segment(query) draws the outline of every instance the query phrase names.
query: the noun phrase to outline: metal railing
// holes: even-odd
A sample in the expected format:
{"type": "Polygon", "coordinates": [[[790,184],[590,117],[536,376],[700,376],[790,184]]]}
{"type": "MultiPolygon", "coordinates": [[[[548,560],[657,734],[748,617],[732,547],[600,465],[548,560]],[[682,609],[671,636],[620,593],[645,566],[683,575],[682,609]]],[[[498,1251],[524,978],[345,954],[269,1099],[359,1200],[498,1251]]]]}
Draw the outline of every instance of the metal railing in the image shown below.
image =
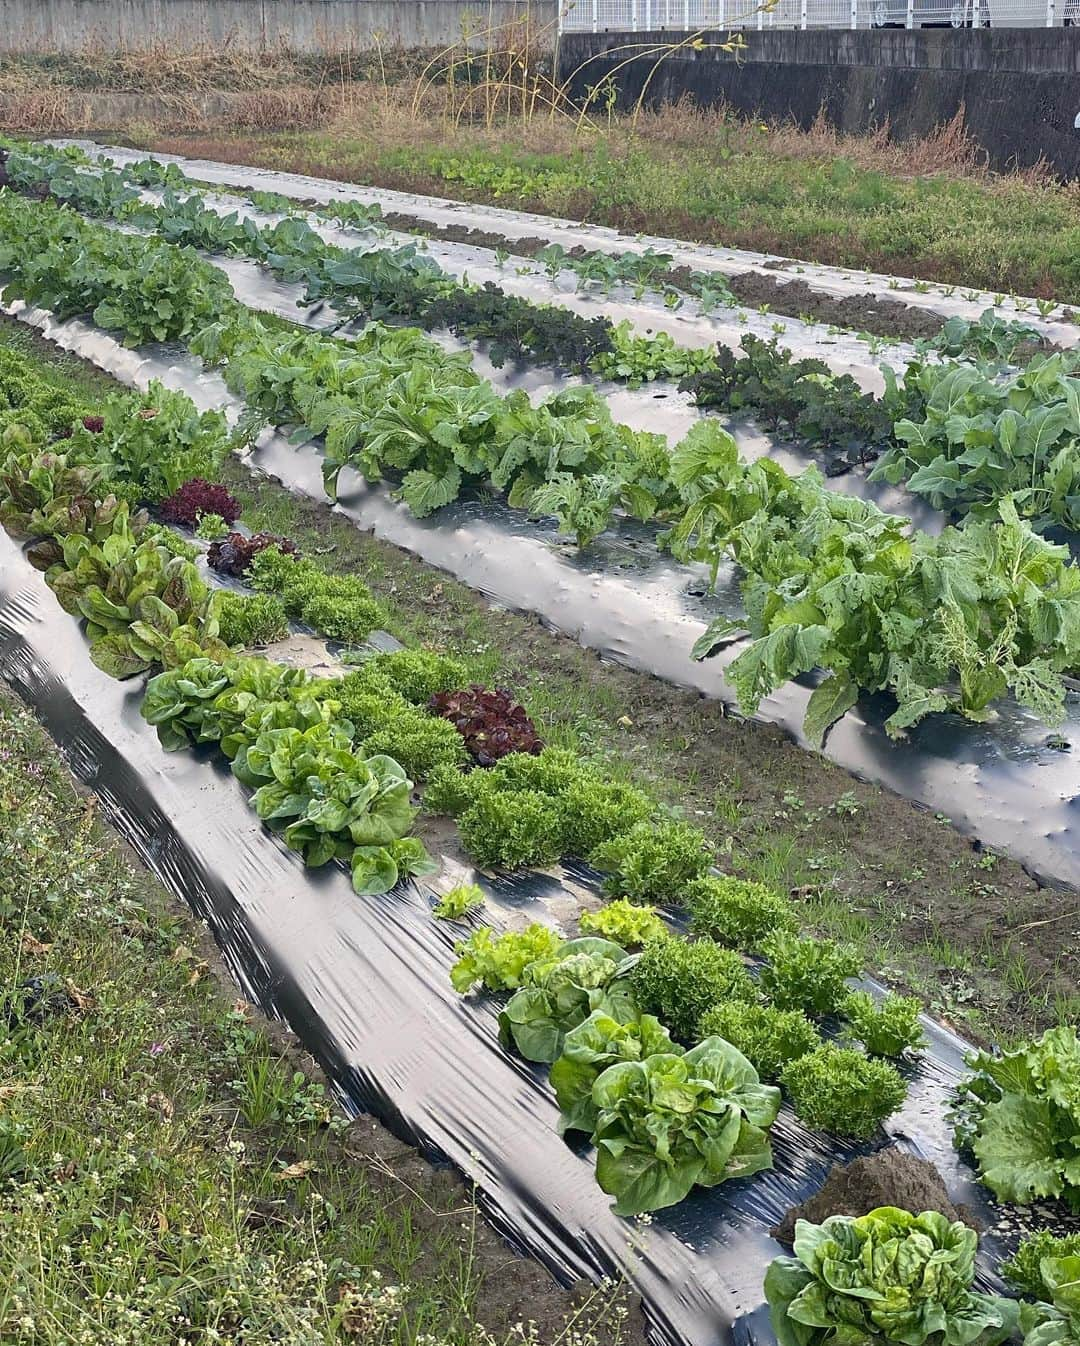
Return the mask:
{"type": "Polygon", "coordinates": [[[845,29],[931,26],[1036,28],[1080,24],[1080,0],[776,0],[766,7],[755,8],[746,0],[563,0],[559,12],[560,32],[632,32],[770,29],[845,29]]]}

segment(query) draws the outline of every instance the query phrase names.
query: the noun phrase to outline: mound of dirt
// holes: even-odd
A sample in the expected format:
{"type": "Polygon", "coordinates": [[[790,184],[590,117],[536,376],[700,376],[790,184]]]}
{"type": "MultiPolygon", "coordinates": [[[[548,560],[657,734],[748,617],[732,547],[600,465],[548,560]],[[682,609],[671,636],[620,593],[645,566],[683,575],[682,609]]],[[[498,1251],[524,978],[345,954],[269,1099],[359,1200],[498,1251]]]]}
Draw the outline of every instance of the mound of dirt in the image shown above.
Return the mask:
{"type": "Polygon", "coordinates": [[[789,1211],[779,1225],[771,1231],[774,1238],[789,1247],[793,1243],[796,1219],[805,1219],[818,1224],[833,1215],[859,1216],[879,1207],[892,1206],[913,1212],[937,1211],[951,1221],[962,1220],[973,1228],[978,1228],[963,1207],[957,1208],[950,1202],[942,1176],[930,1162],[894,1147],[889,1147],[869,1156],[860,1157],[847,1164],[834,1165],[820,1191],[789,1211]]]}

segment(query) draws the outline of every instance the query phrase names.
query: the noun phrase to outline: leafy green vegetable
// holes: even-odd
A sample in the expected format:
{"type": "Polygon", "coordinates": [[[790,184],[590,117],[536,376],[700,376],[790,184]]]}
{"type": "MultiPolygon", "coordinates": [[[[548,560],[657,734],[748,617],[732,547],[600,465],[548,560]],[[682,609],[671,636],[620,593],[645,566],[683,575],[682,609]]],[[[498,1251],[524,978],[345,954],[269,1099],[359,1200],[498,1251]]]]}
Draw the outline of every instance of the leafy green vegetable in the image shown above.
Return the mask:
{"type": "Polygon", "coordinates": [[[1045,1257],[1040,1264],[1040,1274],[1046,1293],[1052,1302],[1025,1303],[1020,1306],[1020,1322],[1024,1335],[1024,1346],[1074,1346],[1080,1339],[1080,1256],[1073,1255],[1065,1257],[1045,1257]]]}
{"type": "Polygon", "coordinates": [[[630,973],[629,980],[642,1011],[654,1015],[669,1028],[675,1038],[684,1042],[694,1041],[698,1024],[704,1014],[715,1006],[730,1000],[752,1001],[755,997],[754,984],[740,956],[708,940],[687,941],[681,938],[665,938],[648,944],[630,973]]]}
{"type": "Polygon", "coordinates": [[[246,648],[269,644],[288,635],[288,622],[280,600],[270,594],[248,595],[224,592],[218,616],[221,638],[227,645],[246,648]]]}
{"type": "Polygon", "coordinates": [[[312,560],[282,552],[278,547],[267,547],[256,554],[248,570],[248,578],[253,587],[279,595],[288,616],[311,627],[320,634],[331,639],[352,643],[363,639],[376,627],[386,622],[385,614],[364,583],[353,575],[329,575],[312,560]]]}
{"type": "Polygon", "coordinates": [[[542,867],[556,861],[562,853],[561,814],[556,804],[546,796],[527,790],[513,790],[503,793],[483,791],[457,820],[463,849],[482,867],[516,869],[526,867],[542,867]]]}
{"type": "Polygon", "coordinates": [[[91,659],[109,675],[122,678],[133,676],[157,664],[172,668],[203,652],[217,659],[228,655],[228,648],[218,637],[218,614],[225,596],[222,591],[211,591],[192,562],[172,554],[149,537],[139,541],[131,529],[125,505],[113,511],[110,534],[99,543],[85,533],[72,533],[37,554],[36,563],[48,565],[45,577],[64,610],[86,617],[91,659]]]}
{"type": "Polygon", "coordinates": [[[734,1047],[718,1038],[709,1038],[684,1055],[659,1053],[641,1061],[624,1061],[608,1067],[594,1082],[592,1099],[598,1113],[594,1137],[597,1150],[597,1179],[603,1190],[616,1197],[615,1210],[619,1215],[632,1215],[673,1205],[684,1198],[695,1184],[710,1188],[727,1179],[747,1176],[773,1165],[767,1131],[779,1109],[779,1090],[761,1084],[752,1066],[734,1047]]]}
{"type": "Polygon", "coordinates": [[[874,1134],[881,1122],[899,1108],[907,1095],[907,1085],[892,1065],[865,1056],[860,1052],[826,1043],[786,1064],[780,1074],[780,1083],[790,1096],[797,1116],[809,1127],[866,1139],[874,1134]]]}
{"type": "Polygon", "coordinates": [[[552,957],[563,942],[557,932],[546,926],[534,922],[522,932],[509,931],[497,936],[491,927],[481,927],[454,947],[458,958],[450,973],[451,985],[460,993],[465,994],[479,981],[490,991],[512,990],[522,986],[525,968],[538,960],[552,957]]]}
{"type": "Polygon", "coordinates": [[[286,719],[297,727],[321,720],[320,705],[331,684],[314,679],[308,672],[267,661],[262,657],[233,656],[222,662],[203,656],[191,659],[178,668],[161,673],[148,682],[140,713],[156,729],[163,747],[170,752],[197,743],[220,742],[227,757],[234,758],[242,742],[256,739],[269,712],[277,723],[286,719]]]}
{"type": "Polygon", "coordinates": [[[672,1042],[667,1031],[654,1016],[642,1015],[623,1021],[613,1017],[602,1009],[596,1009],[576,1027],[567,1032],[563,1041],[562,1053],[552,1066],[550,1080],[562,1113],[559,1125],[560,1134],[575,1129],[592,1135],[599,1111],[593,1101],[593,1086],[597,1078],[611,1065],[624,1061],[643,1061],[657,1054],[682,1054],[682,1049],[672,1042]]]}
{"type": "Polygon", "coordinates": [[[1063,1026],[1049,1030],[1038,1039],[998,1056],[979,1051],[967,1059],[973,1074],[960,1087],[951,1117],[957,1146],[973,1152],[981,1179],[999,1200],[1025,1203],[1045,1197],[1060,1197],[1075,1209],[1080,1209],[1080,1041],[1074,1028],[1063,1026]]]}
{"type": "Polygon", "coordinates": [[[254,742],[241,747],[233,761],[233,773],[245,784],[256,789],[252,802],[260,819],[283,831],[286,844],[302,853],[308,865],[321,865],[334,858],[353,858],[354,848],[365,848],[361,863],[354,861],[354,875],[361,873],[365,892],[383,892],[397,880],[396,868],[386,887],[381,886],[391,872],[386,858],[369,853],[366,848],[387,848],[406,833],[414,815],[409,800],[411,784],[401,767],[388,756],[362,758],[351,750],[351,728],[319,722],[307,728],[272,728],[260,733],[254,742]],[[376,874],[374,861],[384,866],[376,874]]]}
{"type": "Polygon", "coordinates": [[[995,517],[937,535],[908,534],[909,520],[883,513],[871,503],[828,491],[815,469],[793,478],[768,459],[742,464],[732,437],[719,427],[703,421],[673,453],[671,469],[687,507],[668,538],[676,557],[710,564],[714,574],[726,558],[742,568],[746,622],[717,619],[694,648],[699,658],[733,635],[749,629],[751,641],[725,669],[747,714],[755,712],[762,698],[792,677],[819,667],[831,672],[809,698],[805,729],[814,746],[863,689],[892,691],[899,704],[887,723],[889,733],[899,734],[931,712],[953,708],[973,719],[984,718],[989,704],[1009,692],[1050,724],[1064,713],[1062,673],[1080,663],[1080,570],[1069,564],[1068,550],[1043,541],[1021,522],[1011,500],[997,501],[995,517]]]}
{"type": "Polygon", "coordinates": [[[467,914],[483,907],[485,900],[483,890],[475,883],[463,883],[455,886],[442,896],[432,909],[436,917],[447,920],[457,920],[467,914]]]}
{"type": "Polygon", "coordinates": [[[768,961],[760,976],[761,989],[778,1008],[798,1009],[817,1015],[826,1015],[837,1009],[848,994],[846,979],[858,975],[861,962],[855,949],[825,939],[801,938],[788,931],[775,931],[760,947],[768,961]]]}
{"type": "Polygon", "coordinates": [[[866,991],[854,991],[845,998],[840,1008],[847,1021],[845,1036],[854,1041],[861,1042],[869,1054],[875,1056],[899,1057],[908,1049],[916,1050],[925,1044],[925,1037],[920,1021],[921,1005],[917,998],[887,994],[879,1003],[866,991]]]}
{"type": "Polygon", "coordinates": [[[412,704],[426,707],[432,696],[462,685],[467,677],[465,665],[456,658],[425,649],[415,648],[374,654],[365,660],[360,671],[378,682],[385,682],[412,704]]]}
{"type": "Polygon", "coordinates": [[[505,1043],[512,1042],[527,1060],[553,1063],[561,1053],[565,1034],[598,1009],[619,1022],[635,1017],[637,1010],[625,979],[619,979],[620,969],[627,960],[626,951],[612,942],[594,937],[584,937],[566,942],[548,958],[539,959],[524,969],[522,985],[499,1015],[500,1035],[505,1043]]]}
{"type": "Polygon", "coordinates": [[[1080,525],[1080,469],[1075,462],[1080,435],[1080,382],[1076,355],[1061,352],[1048,356],[1036,355],[1022,372],[1003,380],[994,369],[983,370],[969,365],[927,364],[917,378],[924,400],[923,414],[898,420],[894,431],[899,444],[886,453],[870,476],[892,482],[905,481],[909,490],[927,497],[937,509],[994,518],[1001,500],[1009,497],[1021,517],[1032,519],[1040,529],[1057,523],[1075,531],[1080,525]]]}
{"type": "Polygon", "coordinates": [[[832,1216],[819,1225],[797,1220],[793,1256],[774,1259],[766,1274],[764,1288],[779,1346],[820,1346],[837,1341],[852,1346],[881,1346],[889,1342],[907,1346],[995,1346],[1012,1335],[1018,1319],[1017,1305],[1010,1300],[973,1291],[977,1234],[961,1222],[952,1223],[936,1212],[913,1213],[885,1206],[860,1217],[832,1216]]]}
{"type": "Polygon", "coordinates": [[[798,924],[791,902],[763,884],[728,876],[705,875],[691,884],[686,890],[685,903],[691,918],[691,929],[695,932],[736,948],[751,950],[758,948],[769,935],[776,931],[794,931],[798,924]]]}
{"type": "Polygon", "coordinates": [[[582,933],[601,935],[626,948],[640,947],[652,940],[666,937],[669,929],[653,908],[640,906],[625,899],[618,899],[595,911],[583,912],[578,922],[582,933]]]}
{"type": "Polygon", "coordinates": [[[1042,1274],[1042,1264],[1045,1259],[1073,1258],[1080,1255],[1080,1232],[1056,1236],[1051,1230],[1043,1229],[1022,1239],[1012,1257],[1003,1262],[1000,1269],[1006,1281],[1019,1292],[1036,1299],[1051,1301],[1053,1293],[1042,1274]]]}
{"type": "Polygon", "coordinates": [[[673,903],[690,882],[704,874],[712,858],[709,843],[700,829],[678,821],[668,820],[654,823],[640,822],[625,832],[598,846],[588,858],[600,869],[611,871],[605,881],[605,888],[612,893],[641,902],[673,903]]]}
{"type": "Polygon", "coordinates": [[[752,1064],[762,1079],[775,1083],[786,1064],[808,1054],[822,1044],[818,1029],[799,1010],[780,1010],[773,1006],[733,1000],[713,1006],[703,1015],[697,1027],[698,1038],[718,1036],[732,1043],[752,1064]]]}

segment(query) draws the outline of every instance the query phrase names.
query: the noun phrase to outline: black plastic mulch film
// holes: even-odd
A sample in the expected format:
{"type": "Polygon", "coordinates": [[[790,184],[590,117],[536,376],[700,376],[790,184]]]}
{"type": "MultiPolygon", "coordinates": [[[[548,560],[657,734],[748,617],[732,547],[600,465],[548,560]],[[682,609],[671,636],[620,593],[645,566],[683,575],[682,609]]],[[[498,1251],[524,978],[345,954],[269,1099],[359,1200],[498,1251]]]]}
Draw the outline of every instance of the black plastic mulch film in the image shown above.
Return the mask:
{"type": "MultiPolygon", "coordinates": [[[[337,509],[361,527],[442,568],[501,606],[535,614],[543,623],[611,659],[731,705],[735,696],[722,671],[742,647],[734,642],[706,661],[694,662],[689,650],[715,614],[738,616],[742,609],[734,567],[722,568],[716,594],[707,596],[705,568],[680,566],[656,548],[654,530],[626,521],[583,553],[557,543],[552,523],[532,521],[496,500],[459,500],[421,521],[349,468],[341,473],[337,509]]],[[[1075,762],[1080,751],[1080,697],[1069,694],[1066,721],[1051,733],[1033,714],[1007,699],[980,725],[956,715],[931,715],[901,740],[890,740],[883,726],[893,707],[887,695],[865,695],[828,733],[824,754],[860,778],[876,782],[920,805],[947,816],[962,832],[1012,856],[1045,882],[1080,886],[1080,790],[1075,762]]],[[[152,378],[188,393],[200,408],[218,407],[237,414],[243,405],[216,375],[179,347],[147,347],[135,353],[82,321],[60,322],[16,303],[10,309],[62,346],[91,361],[129,385],[144,388],[152,378]]],[[[326,501],[317,445],[297,445],[285,434],[265,433],[252,457],[252,467],[277,476],[291,491],[326,501]]],[[[815,679],[803,676],[763,700],[756,718],[776,724],[805,747],[801,725],[815,679]]],[[[496,379],[499,387],[537,387],[537,371],[492,371],[478,358],[476,368],[496,379]]],[[[741,452],[782,458],[761,434],[734,423],[741,452]]],[[[264,276],[260,293],[266,307],[287,307],[281,288],[264,276]]],[[[866,492],[865,477],[853,474],[832,484],[838,489],[866,492]]],[[[677,409],[658,409],[650,427],[664,430],[677,409]]],[[[234,283],[254,275],[235,262],[226,267],[234,283]]],[[[909,512],[894,489],[883,507],[909,512]]]]}
{"type": "MultiPolygon", "coordinates": [[[[245,993],[263,1009],[286,1020],[327,1072],[350,1113],[371,1112],[403,1139],[456,1166],[473,1181],[484,1212],[511,1243],[541,1260],[561,1281],[626,1275],[642,1296],[653,1341],[705,1346],[727,1341],[772,1341],[760,1291],[766,1264],[781,1250],[767,1233],[791,1206],[818,1189],[831,1164],[874,1147],[843,1144],[799,1125],[786,1105],[772,1131],[775,1170],[703,1191],[643,1222],[618,1218],[594,1180],[589,1146],[567,1144],[557,1134],[558,1111],[544,1068],[530,1065],[498,1045],[495,1002],[489,997],[458,997],[447,979],[460,926],[432,918],[432,893],[412,883],[383,896],[357,898],[343,866],[312,872],[259,822],[221,758],[207,749],[166,754],[139,713],[144,680],[117,682],[92,665],[78,622],[66,613],[11,539],[0,531],[0,672],[36,712],[80,779],[97,792],[109,817],[163,881],[206,921],[245,993]]],[[[950,1145],[943,1113],[962,1066],[963,1041],[929,1021],[930,1050],[910,1067],[907,1104],[887,1125],[895,1143],[929,1159],[943,1172],[953,1202],[965,1204],[983,1226],[980,1283],[991,1288],[1001,1247],[992,1230],[999,1215],[950,1145]]],[[[590,876],[554,874],[485,886],[494,921],[511,912],[548,920],[590,876]]]]}
{"type": "MultiPolygon", "coordinates": [[[[775,1170],[702,1192],[644,1222],[618,1219],[593,1178],[590,1148],[561,1140],[547,1073],[500,1048],[492,999],[456,996],[447,978],[460,928],[432,919],[430,892],[412,883],[382,897],[357,898],[344,868],[312,872],[260,823],[221,760],[208,751],[165,754],[139,713],[144,681],[115,682],[90,663],[83,636],[9,538],[0,531],[0,671],[35,709],[80,778],[99,794],[108,814],[159,876],[206,920],[243,989],[261,1007],[287,1021],[330,1076],[350,1112],[370,1111],[404,1139],[465,1172],[497,1229],[565,1281],[626,1275],[643,1298],[653,1341],[698,1346],[727,1341],[772,1341],[760,1290],[766,1265],[781,1249],[767,1234],[787,1210],[819,1187],[832,1163],[868,1151],[804,1129],[785,1106],[772,1132],[775,1170]]],[[[626,525],[584,558],[556,544],[552,531],[492,502],[458,502],[423,522],[347,471],[338,508],[356,523],[451,572],[498,603],[528,612],[609,657],[714,697],[732,699],[721,670],[734,651],[696,665],[687,651],[712,614],[739,606],[735,578],[726,572],[716,597],[704,597],[702,575],[656,553],[650,530],[626,525]]],[[[1078,802],[1070,751],[1080,747],[1080,709],[1052,739],[1035,719],[1008,702],[992,724],[972,725],[955,716],[933,716],[901,744],[886,739],[884,698],[863,698],[830,733],[826,752],[841,765],[951,817],[962,829],[1006,850],[1052,881],[1080,881],[1075,819],[1078,802]]],[[[1038,1212],[996,1209],[951,1147],[943,1115],[966,1048],[951,1032],[928,1022],[930,1050],[911,1067],[908,1102],[887,1126],[894,1142],[933,1161],[943,1173],[953,1202],[967,1207],[983,1225],[979,1283],[992,1289],[1003,1244],[993,1232],[1038,1223],[1038,1212]]],[[[80,322],[62,323],[15,307],[49,336],[135,386],[156,378],[190,393],[200,406],[238,407],[219,379],[176,348],[131,352],[80,322]]],[[[535,875],[486,887],[493,920],[510,912],[552,922],[590,875],[535,875]]],[[[268,433],[252,461],[299,493],[323,499],[318,451],[268,433]]],[[[796,737],[812,683],[803,679],[767,699],[760,714],[796,737]]]]}

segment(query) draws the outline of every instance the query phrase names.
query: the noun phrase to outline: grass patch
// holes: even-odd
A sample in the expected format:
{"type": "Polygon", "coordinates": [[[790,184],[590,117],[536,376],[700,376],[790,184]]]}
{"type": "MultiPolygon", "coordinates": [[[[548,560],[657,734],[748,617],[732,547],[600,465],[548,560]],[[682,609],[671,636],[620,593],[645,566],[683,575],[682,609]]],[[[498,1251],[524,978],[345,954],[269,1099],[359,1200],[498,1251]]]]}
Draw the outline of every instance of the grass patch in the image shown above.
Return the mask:
{"type": "Polygon", "coordinates": [[[621,1318],[584,1291],[576,1297],[556,1288],[538,1267],[514,1258],[480,1220],[466,1190],[448,1172],[437,1173],[368,1120],[349,1125],[337,1113],[313,1066],[247,1005],[228,996],[210,940],[128,856],[96,816],[96,800],[76,791],[53,746],[27,711],[0,692],[0,996],[0,1259],[0,1338],[6,1341],[154,1346],[161,1341],[309,1346],[335,1342],[431,1342],[486,1346],[509,1340],[518,1319],[536,1319],[542,1342],[573,1342],[594,1326],[602,1343],[626,1340],[621,1318]]]}

